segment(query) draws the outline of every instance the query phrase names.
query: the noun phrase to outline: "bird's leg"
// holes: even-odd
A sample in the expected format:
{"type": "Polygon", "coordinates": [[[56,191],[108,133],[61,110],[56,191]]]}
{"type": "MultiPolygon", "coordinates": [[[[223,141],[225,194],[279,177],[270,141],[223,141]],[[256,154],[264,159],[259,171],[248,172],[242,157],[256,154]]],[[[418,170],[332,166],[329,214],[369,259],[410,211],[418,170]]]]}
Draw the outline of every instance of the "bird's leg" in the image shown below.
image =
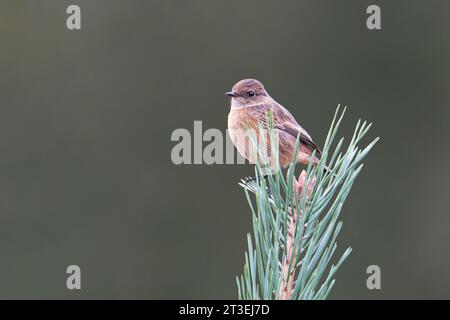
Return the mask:
{"type": "Polygon", "coordinates": [[[269,182],[268,175],[264,175],[264,178],[266,182],[266,192],[269,197],[272,195],[272,192],[270,188],[269,182]]]}

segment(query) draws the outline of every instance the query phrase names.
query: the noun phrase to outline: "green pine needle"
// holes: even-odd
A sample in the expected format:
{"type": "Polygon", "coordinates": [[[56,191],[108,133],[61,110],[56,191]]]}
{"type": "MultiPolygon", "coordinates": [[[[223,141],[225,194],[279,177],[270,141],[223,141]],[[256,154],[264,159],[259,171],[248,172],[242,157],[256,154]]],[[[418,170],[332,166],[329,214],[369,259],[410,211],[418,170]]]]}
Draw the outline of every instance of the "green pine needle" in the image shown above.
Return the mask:
{"type": "MultiPolygon", "coordinates": [[[[306,180],[300,195],[293,187],[293,181],[297,179],[295,175],[295,163],[290,164],[287,176],[279,168],[274,174],[264,178],[267,171],[258,163],[255,167],[256,180],[249,182],[242,180],[240,184],[244,189],[252,213],[253,227],[253,234],[247,237],[248,249],[245,255],[244,273],[236,279],[239,300],[267,300],[285,298],[281,293],[285,284],[288,289],[290,299],[320,300],[328,297],[335,283],[334,275],[353,250],[348,247],[335,264],[331,264],[337,248],[336,240],[342,227],[339,217],[344,203],[355,180],[363,167],[362,161],[378,140],[377,138],[364,148],[360,148],[358,144],[372,126],[364,122],[358,121],[354,133],[346,151],[343,151],[344,138],[340,139],[334,148],[332,147],[345,112],[345,108],[341,113],[338,106],[325,141],[320,162],[315,166],[310,162],[306,170],[306,180]],[[293,235],[288,232],[292,217],[290,208],[297,208],[296,223],[293,235]],[[287,286],[282,272],[287,266],[288,274],[292,273],[293,281],[291,286],[287,286]],[[286,247],[290,242],[293,249],[290,257],[286,247]],[[316,177],[309,197],[306,191],[316,177]],[[328,168],[329,172],[324,174],[324,168],[328,168]],[[267,188],[271,191],[268,195],[267,188]]],[[[270,141],[275,141],[271,114],[267,114],[267,128],[270,141]]],[[[258,146],[256,139],[251,137],[260,157],[265,157],[261,146],[267,145],[264,139],[258,146]]],[[[273,156],[277,155],[276,144],[271,142],[273,156]]],[[[300,141],[297,139],[294,157],[296,159],[300,141]]]]}

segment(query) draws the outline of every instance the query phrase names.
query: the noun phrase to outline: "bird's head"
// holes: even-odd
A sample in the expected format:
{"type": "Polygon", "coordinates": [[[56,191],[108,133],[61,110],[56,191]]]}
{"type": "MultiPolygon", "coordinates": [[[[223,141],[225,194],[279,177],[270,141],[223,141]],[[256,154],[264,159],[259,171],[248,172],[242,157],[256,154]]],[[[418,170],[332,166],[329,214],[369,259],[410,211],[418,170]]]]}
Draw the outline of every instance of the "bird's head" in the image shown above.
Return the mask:
{"type": "Polygon", "coordinates": [[[226,93],[226,95],[230,96],[232,101],[232,107],[246,107],[260,104],[266,102],[268,98],[270,98],[262,83],[260,81],[253,79],[245,79],[236,83],[233,87],[231,91],[226,93]]]}

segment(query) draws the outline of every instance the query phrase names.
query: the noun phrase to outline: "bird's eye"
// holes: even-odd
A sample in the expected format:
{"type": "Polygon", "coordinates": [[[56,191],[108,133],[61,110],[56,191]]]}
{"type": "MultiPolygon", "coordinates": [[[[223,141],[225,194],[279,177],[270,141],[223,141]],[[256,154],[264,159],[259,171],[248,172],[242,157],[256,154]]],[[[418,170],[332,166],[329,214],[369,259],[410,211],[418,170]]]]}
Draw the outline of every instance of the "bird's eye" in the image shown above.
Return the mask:
{"type": "Polygon", "coordinates": [[[255,96],[255,92],[253,91],[248,91],[247,93],[249,97],[254,97],[255,96]]]}

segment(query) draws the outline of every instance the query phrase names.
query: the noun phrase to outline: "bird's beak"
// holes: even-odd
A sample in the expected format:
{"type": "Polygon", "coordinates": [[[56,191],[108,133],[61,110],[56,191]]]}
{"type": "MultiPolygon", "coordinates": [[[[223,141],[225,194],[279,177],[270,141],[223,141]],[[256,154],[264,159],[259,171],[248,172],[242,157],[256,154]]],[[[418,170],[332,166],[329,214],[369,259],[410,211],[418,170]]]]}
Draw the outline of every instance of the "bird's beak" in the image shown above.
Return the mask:
{"type": "Polygon", "coordinates": [[[232,91],[230,92],[229,92],[224,93],[228,96],[232,97],[236,97],[237,95],[237,93],[232,91]]]}

